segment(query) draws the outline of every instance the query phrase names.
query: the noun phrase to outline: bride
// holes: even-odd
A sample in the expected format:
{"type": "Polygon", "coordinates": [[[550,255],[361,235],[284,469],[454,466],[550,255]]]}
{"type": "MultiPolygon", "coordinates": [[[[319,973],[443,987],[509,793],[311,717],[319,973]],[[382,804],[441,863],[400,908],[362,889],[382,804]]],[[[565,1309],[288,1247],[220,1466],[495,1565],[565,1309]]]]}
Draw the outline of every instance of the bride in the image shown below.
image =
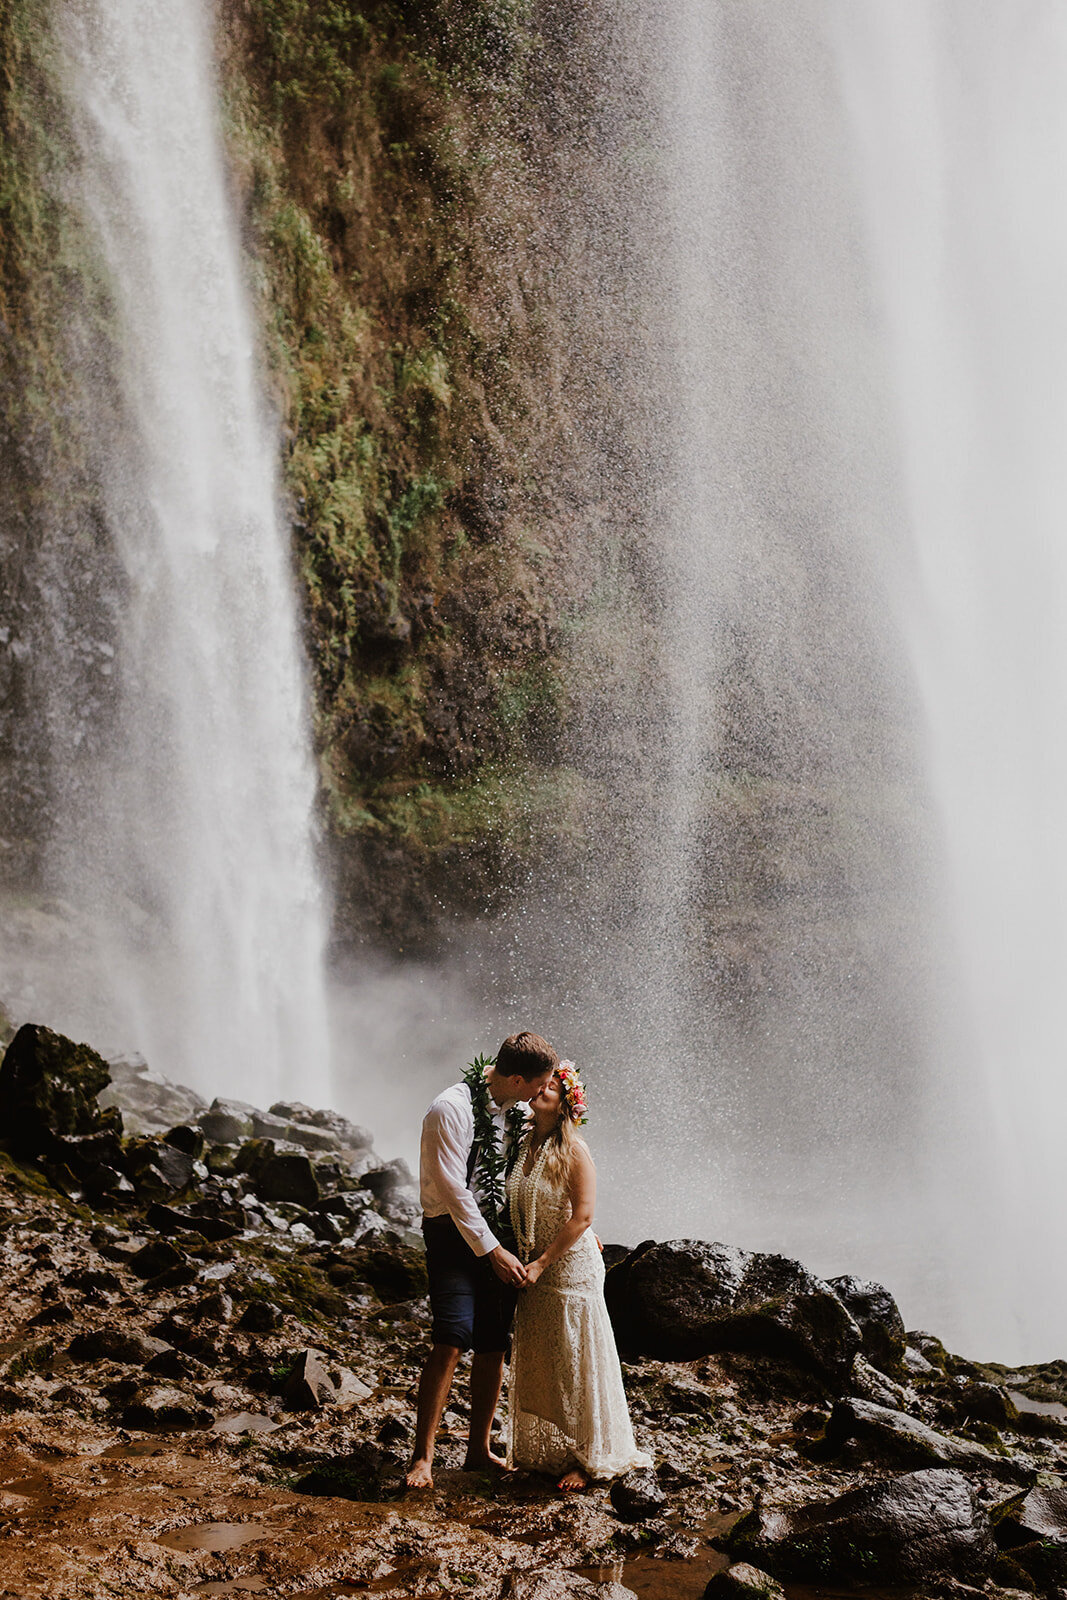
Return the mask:
{"type": "Polygon", "coordinates": [[[516,1312],[509,1392],[509,1465],[563,1474],[558,1487],[569,1491],[585,1488],[590,1479],[607,1479],[651,1464],[651,1458],[636,1447],[603,1289],[605,1274],[599,1247],[592,1231],[596,1176],[593,1159],[577,1128],[586,1120],[584,1091],[573,1063],[564,1061],[530,1104],[533,1118],[507,1180],[508,1206],[521,1260],[526,1264],[526,1279],[516,1312]]]}

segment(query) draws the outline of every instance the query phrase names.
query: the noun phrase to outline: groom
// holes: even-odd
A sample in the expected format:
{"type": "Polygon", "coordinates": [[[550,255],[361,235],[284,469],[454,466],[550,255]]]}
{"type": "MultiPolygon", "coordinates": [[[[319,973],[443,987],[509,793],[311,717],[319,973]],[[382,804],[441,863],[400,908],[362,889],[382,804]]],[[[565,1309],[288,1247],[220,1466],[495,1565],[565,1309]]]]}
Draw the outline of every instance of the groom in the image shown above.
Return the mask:
{"type": "Polygon", "coordinates": [[[506,1113],[533,1099],[559,1065],[556,1051],[537,1034],[522,1032],[505,1039],[493,1064],[470,1073],[435,1099],[423,1122],[420,1159],[420,1182],[432,1322],[432,1346],[420,1379],[415,1447],[406,1482],[412,1488],[432,1487],[432,1465],[437,1431],[461,1352],[472,1348],[470,1421],[465,1471],[504,1463],[490,1451],[490,1435],[500,1388],[517,1291],[525,1280],[524,1265],[496,1238],[497,1217],[486,1217],[495,1188],[498,1201],[502,1195],[506,1113]],[[480,1205],[474,1191],[480,1189],[491,1198],[480,1205]]]}

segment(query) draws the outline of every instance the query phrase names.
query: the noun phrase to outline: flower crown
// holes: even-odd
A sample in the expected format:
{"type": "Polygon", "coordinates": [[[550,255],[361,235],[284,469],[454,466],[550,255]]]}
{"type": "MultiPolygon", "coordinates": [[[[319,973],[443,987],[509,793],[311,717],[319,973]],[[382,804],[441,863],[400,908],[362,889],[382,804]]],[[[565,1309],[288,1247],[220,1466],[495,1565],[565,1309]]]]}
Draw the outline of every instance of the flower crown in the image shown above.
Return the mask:
{"type": "Polygon", "coordinates": [[[559,1063],[556,1072],[561,1084],[561,1101],[565,1114],[574,1122],[580,1126],[586,1123],[586,1103],[584,1087],[573,1062],[565,1060],[559,1063]]]}

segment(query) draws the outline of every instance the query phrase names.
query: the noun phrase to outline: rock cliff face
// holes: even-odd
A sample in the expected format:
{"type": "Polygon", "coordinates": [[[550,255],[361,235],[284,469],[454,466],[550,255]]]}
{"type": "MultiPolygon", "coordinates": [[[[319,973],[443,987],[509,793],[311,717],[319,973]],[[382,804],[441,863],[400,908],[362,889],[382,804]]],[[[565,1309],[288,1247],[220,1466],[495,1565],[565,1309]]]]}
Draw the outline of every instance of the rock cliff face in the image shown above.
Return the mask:
{"type": "MultiPolygon", "coordinates": [[[[554,166],[575,112],[553,81],[552,18],[517,4],[310,6],[299,0],[225,0],[217,32],[225,130],[282,442],[284,473],[304,605],[325,818],[338,881],[340,934],[357,924],[408,948],[436,902],[482,906],[511,864],[537,850],[542,818],[574,815],[577,779],[567,764],[566,642],[592,591],[605,545],[605,477],[593,482],[587,464],[594,329],[579,337],[565,268],[566,230],[557,196],[573,202],[577,177],[562,189],[554,166]]],[[[82,753],[107,715],[108,629],[116,626],[108,553],[95,512],[106,428],[122,426],[108,387],[114,352],[106,286],[97,283],[63,194],[77,175],[53,82],[52,13],[45,0],[17,0],[0,27],[0,57],[8,84],[2,131],[4,247],[0,248],[0,422],[13,482],[3,525],[6,602],[0,661],[9,876],[32,883],[48,815],[49,759],[64,761],[34,717],[43,674],[62,656],[66,702],[82,708],[82,753]]]]}

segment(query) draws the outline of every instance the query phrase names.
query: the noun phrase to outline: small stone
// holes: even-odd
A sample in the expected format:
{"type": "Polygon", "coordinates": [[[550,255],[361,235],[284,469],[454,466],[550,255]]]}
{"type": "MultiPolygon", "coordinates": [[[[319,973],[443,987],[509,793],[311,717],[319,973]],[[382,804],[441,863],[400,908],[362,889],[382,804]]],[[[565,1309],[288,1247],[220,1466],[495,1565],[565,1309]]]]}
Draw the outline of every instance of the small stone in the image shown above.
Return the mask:
{"type": "Polygon", "coordinates": [[[705,1600],[785,1600],[785,1591],[776,1579],[747,1563],[736,1563],[726,1570],[714,1575],[704,1591],[705,1600]]]}
{"type": "Polygon", "coordinates": [[[213,1420],[212,1413],[183,1391],[168,1387],[139,1389],[123,1410],[122,1421],[124,1427],[147,1431],[154,1429],[181,1430],[208,1427],[213,1420]]]}
{"type": "Polygon", "coordinates": [[[155,1356],[168,1351],[171,1347],[163,1340],[142,1335],[134,1331],[109,1327],[104,1327],[76,1335],[67,1349],[71,1359],[76,1361],[109,1360],[128,1365],[143,1365],[155,1356]]]}
{"type": "Polygon", "coordinates": [[[164,1142],[188,1155],[196,1162],[203,1154],[206,1141],[202,1132],[188,1124],[179,1124],[168,1131],[164,1136],[164,1142]]]}
{"type": "Polygon", "coordinates": [[[154,1278],[176,1267],[187,1265],[187,1259],[182,1251],[164,1239],[158,1239],[146,1244],[132,1256],[128,1264],[139,1277],[146,1280],[154,1278]]]}
{"type": "Polygon", "coordinates": [[[642,1521],[662,1514],[668,1502],[652,1470],[645,1468],[630,1472],[615,1480],[610,1491],[611,1505],[617,1516],[626,1521],[642,1521]]]}
{"type": "Polygon", "coordinates": [[[69,1305],[62,1301],[57,1301],[45,1307],[30,1320],[27,1326],[36,1327],[56,1326],[72,1323],[75,1315],[69,1305]]]}
{"type": "Polygon", "coordinates": [[[324,1404],[333,1404],[337,1397],[338,1387],[328,1373],[321,1352],[308,1348],[301,1352],[289,1373],[283,1388],[283,1400],[290,1410],[320,1409],[324,1404]]]}
{"type": "Polygon", "coordinates": [[[226,1322],[231,1320],[234,1308],[232,1298],[222,1290],[216,1290],[202,1298],[189,1308],[189,1314],[195,1321],[226,1322]]]}
{"type": "Polygon", "coordinates": [[[269,1333],[275,1331],[283,1322],[283,1314],[278,1306],[265,1299],[257,1297],[249,1300],[237,1323],[238,1327],[246,1331],[258,1333],[269,1333]]]}

